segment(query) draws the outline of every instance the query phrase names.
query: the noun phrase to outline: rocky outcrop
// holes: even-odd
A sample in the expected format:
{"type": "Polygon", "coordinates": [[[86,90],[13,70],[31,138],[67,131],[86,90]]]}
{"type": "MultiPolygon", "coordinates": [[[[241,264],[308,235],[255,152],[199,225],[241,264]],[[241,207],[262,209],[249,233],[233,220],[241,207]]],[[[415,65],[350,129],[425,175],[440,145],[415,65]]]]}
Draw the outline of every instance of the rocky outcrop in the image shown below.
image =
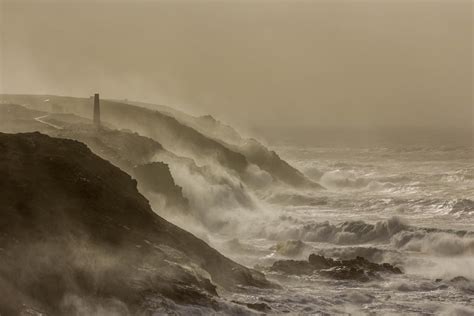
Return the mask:
{"type": "Polygon", "coordinates": [[[196,304],[219,308],[213,303],[217,285],[230,289],[239,285],[264,287],[271,286],[262,274],[244,267],[223,256],[198,238],[166,221],[152,211],[148,202],[137,190],[137,183],[128,175],[108,162],[95,155],[82,143],[70,140],[54,138],[37,133],[11,135],[0,133],[0,314],[5,315],[16,315],[27,309],[53,314],[74,314],[80,304],[96,304],[101,308],[125,311],[119,315],[148,310],[159,297],[181,304],[196,304]]]}
{"type": "Polygon", "coordinates": [[[168,165],[162,162],[150,162],[152,163],[143,164],[135,166],[132,173],[138,182],[141,193],[142,191],[147,196],[150,194],[159,194],[165,197],[166,201],[166,206],[170,208],[177,208],[184,212],[189,212],[189,202],[183,195],[182,189],[180,186],[176,185],[172,176],[168,165]]]}
{"type": "Polygon", "coordinates": [[[284,256],[291,257],[295,257],[300,256],[307,250],[311,248],[306,244],[300,240],[289,240],[277,243],[274,247],[270,248],[275,251],[278,254],[284,256]]]}
{"type": "Polygon", "coordinates": [[[254,139],[250,139],[245,141],[242,145],[233,149],[241,153],[248,159],[248,161],[259,166],[262,170],[266,171],[279,181],[294,187],[318,189],[322,188],[320,185],[310,180],[298,170],[279,157],[280,156],[274,151],[270,150],[254,139]]]}
{"type": "Polygon", "coordinates": [[[301,275],[317,273],[334,279],[347,280],[357,280],[362,282],[372,280],[370,279],[379,278],[381,273],[401,274],[403,272],[400,269],[387,263],[378,264],[369,261],[362,257],[356,257],[355,259],[347,260],[340,260],[340,261],[314,254],[310,254],[308,261],[284,260],[277,261],[271,266],[270,271],[281,272],[286,274],[301,275]]]}

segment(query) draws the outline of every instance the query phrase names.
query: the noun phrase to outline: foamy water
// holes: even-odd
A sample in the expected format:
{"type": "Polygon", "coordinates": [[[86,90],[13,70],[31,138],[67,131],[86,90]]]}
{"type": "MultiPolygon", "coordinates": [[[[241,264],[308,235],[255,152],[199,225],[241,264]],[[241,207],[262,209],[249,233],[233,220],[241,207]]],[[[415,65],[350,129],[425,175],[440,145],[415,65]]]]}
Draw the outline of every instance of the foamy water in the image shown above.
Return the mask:
{"type": "Polygon", "coordinates": [[[231,258],[248,266],[259,268],[270,265],[278,259],[306,259],[311,252],[335,258],[349,259],[359,255],[375,262],[387,262],[397,265],[405,272],[401,275],[385,275],[382,280],[365,283],[353,281],[337,281],[317,275],[307,276],[289,276],[268,272],[268,278],[282,285],[282,289],[270,290],[247,289],[241,293],[221,293],[225,298],[248,302],[265,302],[275,313],[334,314],[419,315],[474,315],[474,148],[381,148],[365,149],[331,148],[300,149],[286,147],[277,150],[284,158],[314,180],[322,184],[328,190],[309,192],[287,192],[279,190],[267,195],[264,216],[258,213],[248,217],[241,234],[230,233],[211,236],[211,243],[231,258]]]}

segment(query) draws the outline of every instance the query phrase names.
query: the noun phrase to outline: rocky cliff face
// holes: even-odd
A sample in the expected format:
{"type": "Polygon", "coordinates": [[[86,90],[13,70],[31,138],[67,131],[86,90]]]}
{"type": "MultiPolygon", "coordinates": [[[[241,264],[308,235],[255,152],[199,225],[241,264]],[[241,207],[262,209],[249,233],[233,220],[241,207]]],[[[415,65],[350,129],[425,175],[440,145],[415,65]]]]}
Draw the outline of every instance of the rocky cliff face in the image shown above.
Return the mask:
{"type": "Polygon", "coordinates": [[[0,132],[0,315],[13,315],[32,310],[54,314],[77,314],[80,309],[117,311],[119,315],[133,314],[166,308],[172,303],[204,305],[219,309],[215,301],[217,285],[227,288],[243,285],[265,287],[270,285],[260,273],[248,269],[223,256],[199,239],[159,217],[152,211],[148,202],[137,190],[137,183],[128,175],[108,162],[95,155],[84,145],[76,141],[53,138],[37,133],[11,135],[0,132]]]}
{"type": "Polygon", "coordinates": [[[145,195],[158,194],[165,197],[167,207],[172,209],[176,208],[185,213],[189,212],[189,202],[184,196],[181,187],[175,184],[174,180],[171,175],[169,167],[166,163],[160,162],[152,162],[149,163],[138,165],[133,168],[133,175],[138,181],[140,189],[145,195]]]}

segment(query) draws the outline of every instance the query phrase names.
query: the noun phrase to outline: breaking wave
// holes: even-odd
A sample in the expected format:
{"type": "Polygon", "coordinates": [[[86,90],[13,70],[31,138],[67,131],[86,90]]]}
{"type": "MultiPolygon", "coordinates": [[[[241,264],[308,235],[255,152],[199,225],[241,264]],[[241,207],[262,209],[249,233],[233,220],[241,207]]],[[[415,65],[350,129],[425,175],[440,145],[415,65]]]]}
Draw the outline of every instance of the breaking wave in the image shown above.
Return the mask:
{"type": "Polygon", "coordinates": [[[455,234],[442,232],[429,233],[425,231],[420,230],[416,231],[405,231],[393,237],[392,240],[393,245],[404,250],[412,251],[441,256],[451,256],[474,255],[474,234],[467,234],[463,236],[459,236],[455,234]]]}
{"type": "Polygon", "coordinates": [[[276,240],[287,240],[292,239],[315,242],[323,242],[347,245],[374,242],[388,242],[392,236],[405,229],[409,229],[407,225],[398,217],[393,217],[387,220],[377,222],[374,224],[370,224],[363,221],[348,221],[338,224],[332,224],[328,221],[324,222],[320,222],[302,223],[298,220],[292,217],[284,216],[280,218],[284,224],[281,224],[280,227],[273,227],[265,231],[268,238],[276,240]],[[291,224],[283,226],[285,224],[291,224]]]}
{"type": "Polygon", "coordinates": [[[354,171],[338,170],[330,171],[323,174],[320,179],[320,184],[329,189],[347,189],[358,190],[362,189],[375,190],[389,189],[395,187],[397,182],[408,182],[410,179],[404,176],[394,177],[379,177],[381,178],[366,176],[359,176],[354,171]]]}

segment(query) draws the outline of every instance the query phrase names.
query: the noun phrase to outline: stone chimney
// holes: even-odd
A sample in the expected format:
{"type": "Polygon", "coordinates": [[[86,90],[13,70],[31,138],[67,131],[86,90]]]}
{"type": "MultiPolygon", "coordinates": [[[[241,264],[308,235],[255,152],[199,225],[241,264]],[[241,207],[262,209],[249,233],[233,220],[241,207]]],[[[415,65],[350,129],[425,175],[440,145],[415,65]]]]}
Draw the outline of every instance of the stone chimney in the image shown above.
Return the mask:
{"type": "Polygon", "coordinates": [[[101,126],[100,117],[100,102],[99,95],[97,92],[94,96],[94,107],[93,118],[94,124],[98,130],[101,126]]]}

